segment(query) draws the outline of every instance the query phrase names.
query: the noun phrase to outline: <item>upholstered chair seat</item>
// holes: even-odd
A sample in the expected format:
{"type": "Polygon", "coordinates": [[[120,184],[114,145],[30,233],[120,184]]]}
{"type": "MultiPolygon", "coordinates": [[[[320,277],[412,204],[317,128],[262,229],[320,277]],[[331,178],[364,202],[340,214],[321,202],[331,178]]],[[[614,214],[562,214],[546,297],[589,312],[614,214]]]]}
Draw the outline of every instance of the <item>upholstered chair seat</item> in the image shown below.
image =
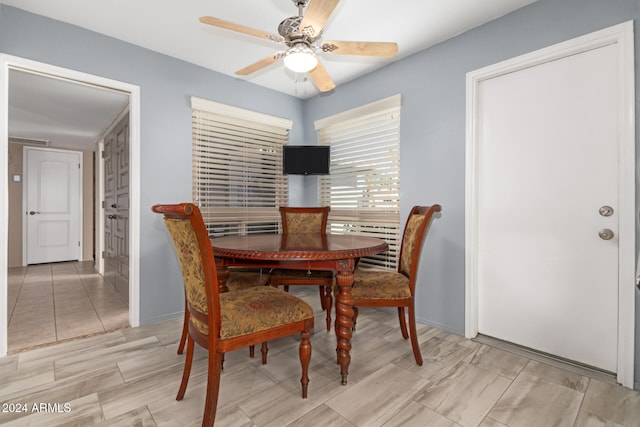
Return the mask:
{"type": "Polygon", "coordinates": [[[358,269],[354,274],[354,282],[358,284],[352,288],[352,294],[354,298],[390,300],[411,298],[411,292],[409,278],[396,272],[390,272],[366,270],[358,269]]]}
{"type": "MultiPolygon", "coordinates": [[[[298,321],[313,316],[313,311],[307,303],[285,292],[272,292],[273,288],[265,287],[253,287],[237,291],[220,294],[221,317],[220,338],[226,339],[239,337],[271,329],[292,321],[298,321]]],[[[192,322],[201,333],[208,334],[208,325],[194,318],[192,322]]]]}
{"type": "Polygon", "coordinates": [[[285,323],[301,321],[314,315],[311,307],[305,302],[285,292],[272,293],[273,287],[254,287],[234,292],[220,294],[221,318],[220,338],[233,338],[268,330],[279,326],[285,323]]]}

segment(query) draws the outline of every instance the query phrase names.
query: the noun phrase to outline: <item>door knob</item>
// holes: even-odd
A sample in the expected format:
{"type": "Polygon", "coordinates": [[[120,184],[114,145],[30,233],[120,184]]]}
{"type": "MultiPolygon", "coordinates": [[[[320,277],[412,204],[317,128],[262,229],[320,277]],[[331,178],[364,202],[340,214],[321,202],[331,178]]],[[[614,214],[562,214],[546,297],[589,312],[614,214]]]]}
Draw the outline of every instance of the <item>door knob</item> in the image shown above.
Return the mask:
{"type": "Polygon", "coordinates": [[[40,212],[33,211],[29,211],[28,214],[31,215],[40,214],[40,212]]]}
{"type": "Polygon", "coordinates": [[[606,228],[599,231],[599,237],[604,240],[609,240],[613,238],[614,236],[614,232],[610,229],[606,228]]]}

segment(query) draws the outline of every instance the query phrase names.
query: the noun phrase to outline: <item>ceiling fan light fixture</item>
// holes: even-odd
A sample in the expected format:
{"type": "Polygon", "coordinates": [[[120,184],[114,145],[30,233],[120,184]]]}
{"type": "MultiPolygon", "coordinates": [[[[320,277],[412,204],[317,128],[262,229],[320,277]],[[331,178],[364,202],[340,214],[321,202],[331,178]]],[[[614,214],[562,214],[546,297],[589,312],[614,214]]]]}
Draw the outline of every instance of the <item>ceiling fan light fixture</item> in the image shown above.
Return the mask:
{"type": "Polygon", "coordinates": [[[318,65],[318,60],[313,50],[304,44],[298,44],[290,48],[286,53],[284,59],[284,65],[293,72],[300,73],[305,73],[314,69],[318,65]]]}

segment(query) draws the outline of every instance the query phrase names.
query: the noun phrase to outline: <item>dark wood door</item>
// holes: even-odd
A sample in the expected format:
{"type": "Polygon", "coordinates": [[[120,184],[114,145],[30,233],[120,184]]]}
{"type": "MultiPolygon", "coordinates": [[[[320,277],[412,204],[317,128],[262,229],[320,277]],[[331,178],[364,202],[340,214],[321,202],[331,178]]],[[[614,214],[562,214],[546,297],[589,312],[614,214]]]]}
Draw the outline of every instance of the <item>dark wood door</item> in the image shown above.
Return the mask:
{"type": "Polygon", "coordinates": [[[105,139],[104,156],[105,184],[105,222],[104,226],[105,234],[105,279],[110,282],[122,297],[127,301],[129,297],[129,164],[129,118],[127,114],[105,139]]]}

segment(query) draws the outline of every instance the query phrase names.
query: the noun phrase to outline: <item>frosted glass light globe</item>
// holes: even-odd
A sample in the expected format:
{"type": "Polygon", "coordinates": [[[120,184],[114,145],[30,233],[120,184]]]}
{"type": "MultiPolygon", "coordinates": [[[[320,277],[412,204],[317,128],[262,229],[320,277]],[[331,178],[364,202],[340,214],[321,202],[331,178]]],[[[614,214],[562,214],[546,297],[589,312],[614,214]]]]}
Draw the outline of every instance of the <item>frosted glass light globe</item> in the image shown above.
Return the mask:
{"type": "Polygon", "coordinates": [[[287,51],[284,60],[284,65],[293,72],[300,73],[305,73],[314,69],[317,65],[318,61],[313,51],[308,47],[303,45],[301,46],[294,46],[287,51]]]}

